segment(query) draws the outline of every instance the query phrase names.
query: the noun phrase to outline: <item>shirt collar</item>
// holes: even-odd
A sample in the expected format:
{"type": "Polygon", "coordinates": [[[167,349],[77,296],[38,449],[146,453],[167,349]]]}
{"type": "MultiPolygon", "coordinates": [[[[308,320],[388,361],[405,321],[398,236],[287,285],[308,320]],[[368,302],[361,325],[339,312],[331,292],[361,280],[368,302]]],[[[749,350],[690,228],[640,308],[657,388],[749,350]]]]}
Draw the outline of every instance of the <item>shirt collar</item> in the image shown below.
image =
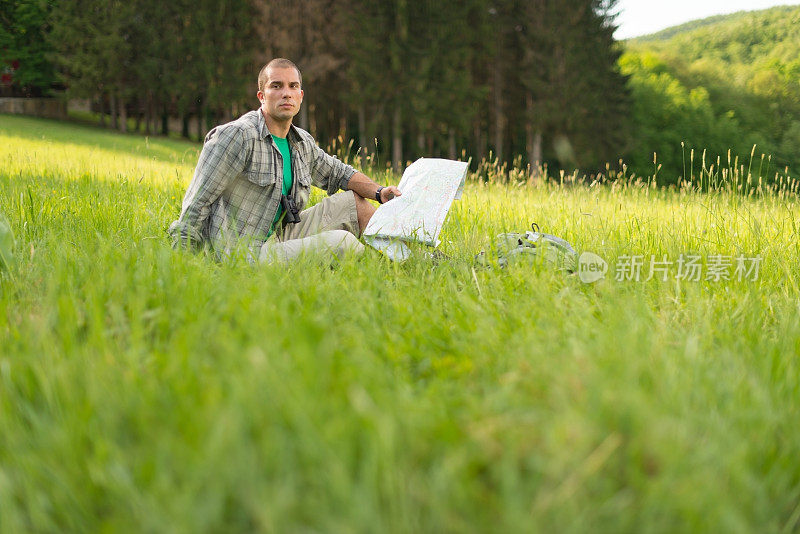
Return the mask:
{"type": "MultiPolygon", "coordinates": [[[[266,139],[269,136],[271,136],[264,117],[260,107],[256,111],[258,115],[258,127],[259,135],[262,139],[266,139]]],[[[291,142],[296,142],[302,139],[298,131],[296,126],[292,123],[290,127],[289,131],[287,135],[287,139],[291,142]]]]}

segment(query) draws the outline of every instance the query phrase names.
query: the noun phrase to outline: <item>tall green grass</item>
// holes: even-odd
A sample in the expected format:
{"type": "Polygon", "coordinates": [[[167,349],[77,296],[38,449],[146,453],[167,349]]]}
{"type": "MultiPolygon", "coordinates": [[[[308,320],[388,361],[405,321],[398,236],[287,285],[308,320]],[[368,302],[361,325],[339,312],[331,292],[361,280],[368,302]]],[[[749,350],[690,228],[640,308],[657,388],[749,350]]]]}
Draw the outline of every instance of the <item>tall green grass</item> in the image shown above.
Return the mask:
{"type": "Polygon", "coordinates": [[[176,216],[198,152],[198,145],[121,135],[52,122],[3,116],[0,120],[0,208],[16,234],[15,262],[0,275],[0,531],[216,531],[321,532],[740,531],[789,532],[800,529],[800,384],[799,223],[796,195],[768,191],[745,196],[733,190],[659,189],[637,179],[585,184],[473,177],[452,210],[442,235],[445,259],[435,263],[419,256],[397,265],[372,252],[332,264],[309,256],[288,267],[229,262],[171,250],[165,228],[176,216]],[[474,267],[472,257],[498,232],[524,229],[532,222],[609,261],[608,276],[592,285],[543,265],[512,264],[508,269],[474,267]],[[613,263],[623,254],[677,258],[681,253],[762,256],[758,280],[616,282],[613,263]]]}

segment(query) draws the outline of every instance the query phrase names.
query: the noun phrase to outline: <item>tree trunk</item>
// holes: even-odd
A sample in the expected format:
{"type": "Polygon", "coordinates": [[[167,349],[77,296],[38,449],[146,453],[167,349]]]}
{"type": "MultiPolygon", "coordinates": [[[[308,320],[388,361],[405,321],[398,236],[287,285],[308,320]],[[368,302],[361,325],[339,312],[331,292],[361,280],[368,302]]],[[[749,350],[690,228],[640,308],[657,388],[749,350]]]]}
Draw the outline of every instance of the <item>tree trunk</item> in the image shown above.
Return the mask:
{"type": "Polygon", "coordinates": [[[152,127],[152,107],[150,99],[147,99],[145,103],[145,134],[149,136],[153,134],[152,127]]]}
{"type": "Polygon", "coordinates": [[[310,104],[308,109],[309,117],[309,129],[310,127],[309,133],[311,133],[312,137],[316,138],[318,131],[316,117],[316,109],[314,104],[310,104]]]}
{"type": "Polygon", "coordinates": [[[358,129],[359,145],[359,149],[364,156],[366,156],[368,149],[368,144],[366,130],[366,113],[365,108],[363,103],[360,103],[358,107],[358,129]]]}
{"type": "Polygon", "coordinates": [[[186,139],[190,139],[190,132],[189,123],[190,121],[188,113],[184,112],[181,117],[182,123],[181,136],[186,139]]]}
{"type": "Polygon", "coordinates": [[[299,122],[298,126],[304,130],[308,131],[309,127],[308,104],[302,105],[301,106],[299,114],[299,122]]]}
{"type": "Polygon", "coordinates": [[[198,141],[203,141],[205,132],[204,131],[204,106],[202,100],[198,100],[197,110],[196,127],[196,131],[198,141]]]}
{"type": "Polygon", "coordinates": [[[111,128],[117,131],[118,127],[118,106],[116,94],[112,93],[110,96],[110,103],[111,111],[110,109],[111,121],[111,128]]]}
{"type": "Polygon", "coordinates": [[[135,123],[134,128],[136,133],[140,133],[141,131],[142,114],[141,111],[141,101],[137,98],[136,103],[135,123]]]}
{"type": "Polygon", "coordinates": [[[347,137],[348,122],[346,113],[341,113],[339,120],[339,136],[343,144],[347,144],[349,141],[347,137]]]}
{"type": "Polygon", "coordinates": [[[150,109],[151,123],[151,131],[153,135],[156,135],[158,131],[158,119],[159,119],[156,106],[154,98],[147,103],[150,109]]]}
{"type": "Polygon", "coordinates": [[[526,126],[526,148],[529,167],[529,173],[533,176],[539,176],[542,160],[542,134],[540,129],[534,129],[533,127],[529,122],[526,126]]]}
{"type": "Polygon", "coordinates": [[[169,117],[168,110],[165,104],[162,109],[161,118],[161,133],[164,137],[169,135],[169,117]]]}
{"type": "Polygon", "coordinates": [[[124,99],[120,98],[119,100],[120,118],[120,131],[127,134],[127,116],[126,103],[124,99]]]}
{"type": "Polygon", "coordinates": [[[452,126],[448,130],[448,151],[449,159],[453,160],[457,159],[458,154],[457,153],[456,141],[455,134],[455,130],[452,126]]]}
{"type": "Polygon", "coordinates": [[[149,104],[151,111],[151,115],[152,125],[151,130],[153,135],[157,135],[159,130],[159,115],[156,104],[155,99],[152,99],[149,104]]]}
{"type": "Polygon", "coordinates": [[[527,153],[530,175],[538,175],[542,160],[542,133],[539,127],[534,128],[533,107],[533,96],[530,92],[526,92],[526,119],[525,124],[527,153]]]}
{"type": "Polygon", "coordinates": [[[484,161],[485,157],[485,151],[484,130],[481,123],[480,119],[477,119],[474,124],[475,152],[476,157],[478,162],[484,161]]]}
{"type": "Polygon", "coordinates": [[[102,96],[99,99],[99,103],[98,107],[99,111],[99,126],[105,128],[106,126],[106,119],[104,111],[105,109],[104,100],[102,96]]]}
{"type": "Polygon", "coordinates": [[[403,164],[402,133],[401,123],[402,117],[400,106],[396,106],[393,113],[392,124],[392,152],[393,168],[396,174],[400,174],[403,164]]]}
{"type": "Polygon", "coordinates": [[[495,60],[493,67],[493,96],[494,128],[494,142],[495,154],[498,162],[502,163],[504,155],[504,133],[506,120],[503,107],[502,82],[502,74],[499,60],[495,60]]]}

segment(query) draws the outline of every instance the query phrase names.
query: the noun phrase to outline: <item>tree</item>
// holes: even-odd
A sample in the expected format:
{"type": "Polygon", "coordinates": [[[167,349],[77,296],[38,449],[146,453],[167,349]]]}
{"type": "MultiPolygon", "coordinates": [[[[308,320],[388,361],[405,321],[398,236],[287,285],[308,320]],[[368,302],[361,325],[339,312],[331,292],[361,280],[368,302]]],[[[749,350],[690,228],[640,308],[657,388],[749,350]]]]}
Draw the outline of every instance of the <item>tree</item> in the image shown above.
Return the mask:
{"type": "Polygon", "coordinates": [[[254,7],[249,0],[195,0],[190,11],[194,13],[192,23],[186,26],[194,37],[190,40],[195,58],[194,68],[198,84],[195,103],[198,114],[198,138],[204,136],[206,131],[221,119],[231,118],[230,107],[235,103],[240,103],[248,99],[252,101],[255,84],[253,50],[258,48],[259,43],[255,38],[254,7]]]}
{"type": "MultiPolygon", "coordinates": [[[[107,98],[110,103],[112,126],[118,127],[117,118],[120,112],[124,113],[126,99],[136,88],[131,82],[131,20],[135,9],[131,3],[118,0],[63,0],[53,12],[52,31],[47,38],[56,51],[56,59],[63,80],[68,88],[68,96],[75,97],[94,98],[102,104],[107,98]]],[[[124,119],[121,128],[126,128],[124,119]]]]}
{"type": "Polygon", "coordinates": [[[534,0],[522,6],[523,24],[519,36],[523,55],[521,81],[525,94],[526,143],[529,162],[535,164],[542,154],[542,138],[547,137],[551,142],[558,138],[572,150],[562,150],[561,163],[565,165],[580,165],[588,169],[596,168],[613,159],[623,147],[625,140],[623,133],[629,98],[626,78],[619,72],[618,61],[620,52],[612,37],[614,29],[611,13],[616,0],[534,0]]]}
{"type": "Polygon", "coordinates": [[[361,133],[359,137],[366,139],[377,137],[392,139],[391,158],[397,171],[402,164],[403,145],[402,140],[403,129],[402,125],[406,104],[402,99],[410,93],[408,71],[409,12],[407,0],[395,0],[384,2],[372,2],[368,0],[351,0],[352,17],[347,21],[347,33],[352,36],[348,57],[348,77],[351,82],[351,102],[358,107],[359,123],[368,133],[361,133]],[[363,118],[368,112],[371,118],[363,118]]]}
{"type": "Polygon", "coordinates": [[[329,135],[339,135],[340,125],[318,118],[316,111],[323,118],[328,110],[335,110],[337,115],[346,119],[347,109],[342,109],[344,100],[337,96],[343,91],[331,90],[345,78],[339,74],[347,59],[346,46],[346,33],[342,28],[343,22],[338,13],[346,11],[333,0],[278,0],[270,2],[261,1],[257,4],[260,22],[256,27],[260,40],[265,43],[265,50],[257,50],[256,59],[259,67],[274,57],[286,57],[296,63],[302,71],[305,94],[298,121],[302,128],[311,130],[312,135],[318,135],[318,125],[323,122],[322,129],[329,135]],[[269,23],[279,17],[282,24],[269,23]]]}
{"type": "Polygon", "coordinates": [[[57,84],[57,79],[50,57],[53,51],[50,42],[44,38],[49,31],[48,17],[53,8],[53,2],[46,0],[0,0],[0,69],[5,67],[7,71],[7,81],[13,88],[16,93],[28,96],[42,96],[49,95],[57,84]]]}

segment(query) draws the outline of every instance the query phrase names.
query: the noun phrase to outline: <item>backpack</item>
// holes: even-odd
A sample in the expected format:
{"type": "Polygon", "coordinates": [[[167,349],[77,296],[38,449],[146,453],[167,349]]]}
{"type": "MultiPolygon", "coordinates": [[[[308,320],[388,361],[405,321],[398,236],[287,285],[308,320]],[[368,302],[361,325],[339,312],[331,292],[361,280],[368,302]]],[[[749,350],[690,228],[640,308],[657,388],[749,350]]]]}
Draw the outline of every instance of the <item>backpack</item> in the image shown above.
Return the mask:
{"type": "Polygon", "coordinates": [[[490,258],[497,258],[496,263],[503,269],[511,263],[540,259],[570,273],[576,271],[578,255],[571,245],[563,239],[553,235],[540,232],[537,224],[533,223],[530,230],[523,233],[499,233],[489,247],[489,253],[482,251],[476,256],[476,262],[485,266],[490,266],[490,258]]]}

